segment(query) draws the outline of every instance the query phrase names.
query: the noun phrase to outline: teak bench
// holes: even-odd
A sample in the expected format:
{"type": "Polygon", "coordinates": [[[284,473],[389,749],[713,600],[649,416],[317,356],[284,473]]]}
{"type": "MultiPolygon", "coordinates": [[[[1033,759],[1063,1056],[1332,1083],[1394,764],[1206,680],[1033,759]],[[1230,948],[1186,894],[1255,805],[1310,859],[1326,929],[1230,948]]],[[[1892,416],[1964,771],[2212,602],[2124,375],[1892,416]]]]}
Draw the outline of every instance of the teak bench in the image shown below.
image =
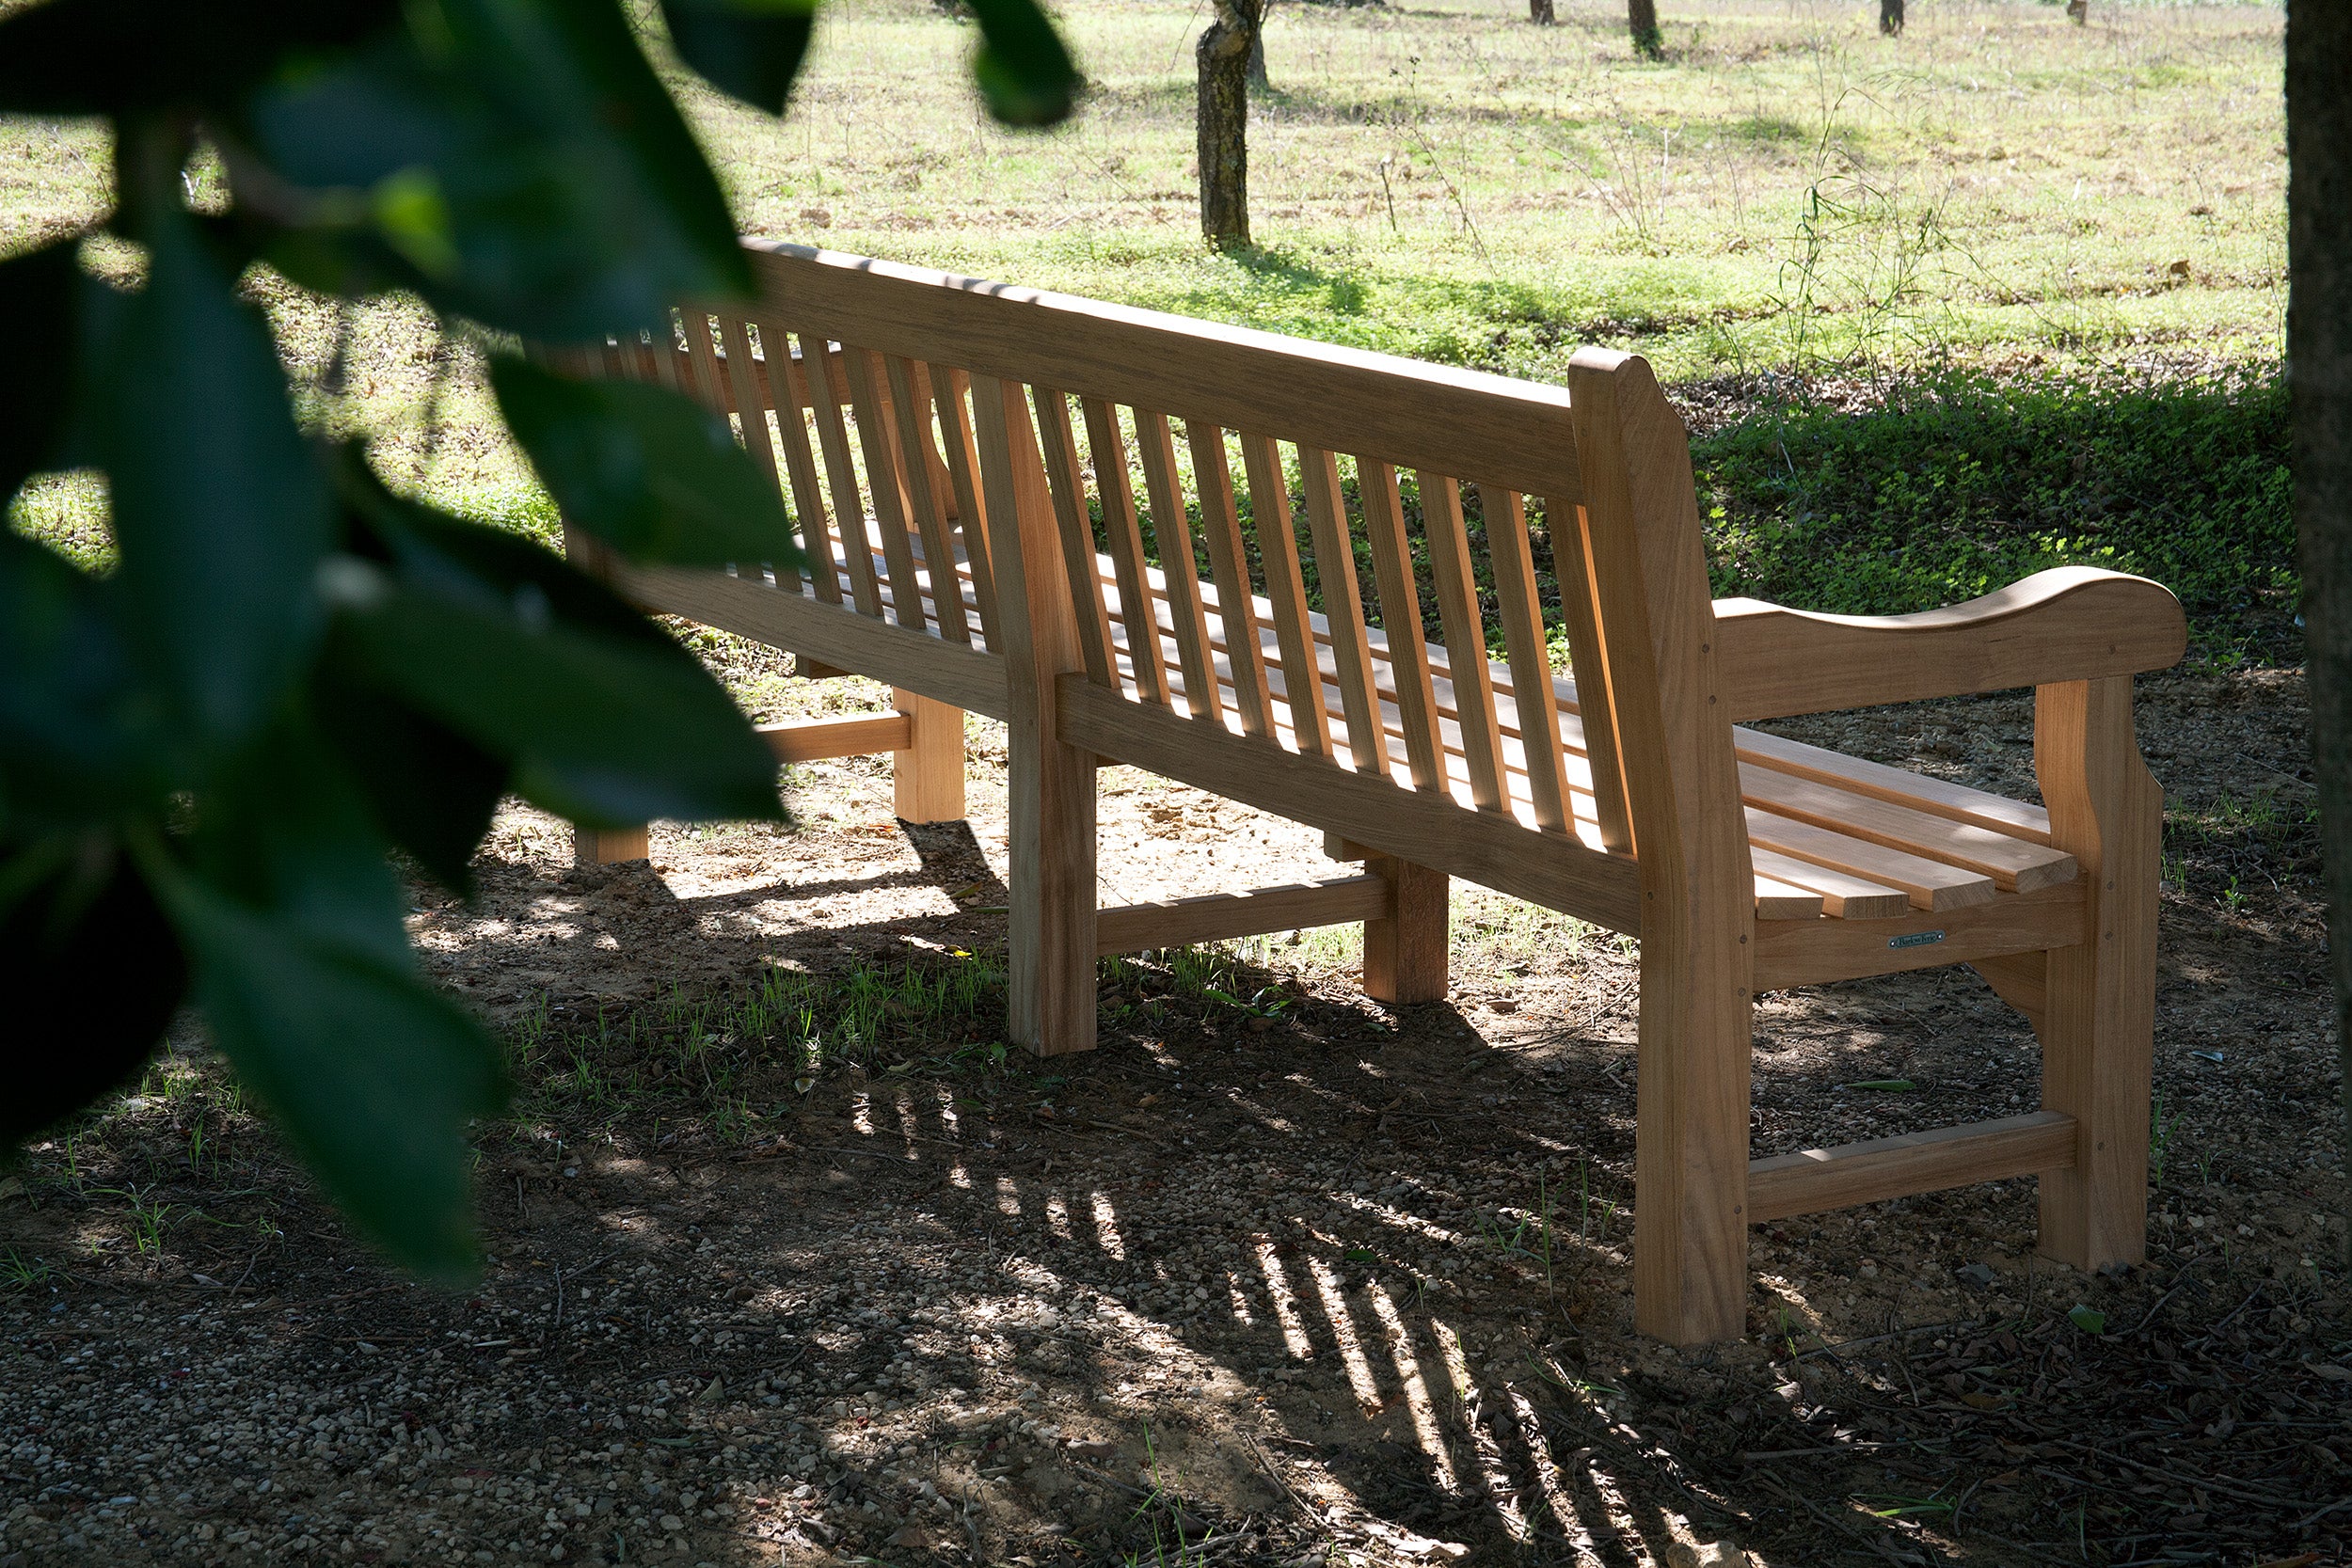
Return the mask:
{"type": "MultiPolygon", "coordinates": [[[[1749,1224],[2003,1177],[2039,1176],[2042,1250],[2085,1270],[2143,1258],[2161,795],[2135,745],[2131,677],[2179,658],[2185,626],[2174,597],[2152,581],[2087,568],[2048,571],[1966,605],[1890,619],[1816,615],[1746,599],[1710,600],[1686,432],[1641,357],[1586,349],[1561,389],[793,246],[756,243],[757,303],[682,311],[682,340],[557,353],[574,371],[660,379],[732,417],[797,517],[815,572],[746,562],[727,572],[627,568],[575,535],[570,548],[638,602],[893,685],[897,713],[770,730],[780,759],[894,752],[899,816],[918,822],[962,816],[961,714],[971,709],[1009,725],[1009,1030],[1040,1053],[1094,1044],[1098,954],[1362,920],[1367,991],[1398,1004],[1445,993],[1447,878],[1459,877],[1640,940],[1635,1268],[1638,1326],[1675,1343],[1728,1339],[1745,1330],[1749,1224]],[[1751,1161],[1748,1138],[1752,1000],[1764,990],[1966,962],[2032,1022],[2043,1049],[2042,1109],[1990,1121],[1751,1161]],[[1315,883],[1116,910],[1096,909],[1095,768],[1126,763],[1319,829],[1363,871],[1315,883]],[[2040,807],[1739,727],[1749,721],[2034,686],[2040,807]],[[1575,681],[1552,673],[1536,552],[1550,554],[1575,681]],[[1483,521],[1491,598],[1481,588],[1464,503],[1483,521]],[[1540,497],[1549,537],[1532,537],[1526,499],[1540,497]]],[[[642,856],[644,834],[581,834],[584,859],[642,856]]]]}

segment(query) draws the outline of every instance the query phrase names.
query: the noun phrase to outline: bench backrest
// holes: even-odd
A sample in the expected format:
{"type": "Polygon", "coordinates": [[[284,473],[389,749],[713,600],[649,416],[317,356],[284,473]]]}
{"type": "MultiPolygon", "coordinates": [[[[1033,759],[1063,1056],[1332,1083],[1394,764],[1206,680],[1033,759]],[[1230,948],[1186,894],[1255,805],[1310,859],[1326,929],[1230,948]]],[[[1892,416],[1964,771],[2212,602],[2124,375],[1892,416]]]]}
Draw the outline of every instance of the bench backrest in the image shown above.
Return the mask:
{"type": "Polygon", "coordinates": [[[785,491],[811,550],[836,567],[779,584],[930,635],[1003,651],[1013,635],[990,554],[1019,535],[987,515],[990,497],[1049,496],[1058,560],[1024,562],[1065,586],[1083,670],[1094,683],[1422,790],[1442,790],[1589,848],[1629,853],[1685,837],[1692,811],[1739,812],[1727,715],[1708,714],[1711,619],[1685,431],[1640,359],[1586,350],[1565,389],[791,245],[753,243],[756,302],[681,312],[683,345],[610,345],[600,363],[613,373],[658,376],[728,412],[773,408],[775,420],[741,420],[746,443],[785,491]],[[1552,678],[1535,560],[1549,548],[1576,680],[1552,678]],[[1431,608],[1451,657],[1432,657],[1422,628],[1431,608]],[[965,561],[972,595],[949,589],[945,562],[965,561]],[[1293,483],[1303,498],[1305,548],[1293,512],[1293,483]]]}

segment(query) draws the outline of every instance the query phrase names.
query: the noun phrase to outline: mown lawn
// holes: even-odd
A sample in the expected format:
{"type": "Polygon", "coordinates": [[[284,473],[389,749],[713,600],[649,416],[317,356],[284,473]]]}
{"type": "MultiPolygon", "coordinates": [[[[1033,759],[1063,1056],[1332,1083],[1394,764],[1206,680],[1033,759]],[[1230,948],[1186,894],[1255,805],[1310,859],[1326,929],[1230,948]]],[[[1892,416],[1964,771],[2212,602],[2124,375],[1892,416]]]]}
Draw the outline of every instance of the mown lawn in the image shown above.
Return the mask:
{"type": "MultiPolygon", "coordinates": [[[[1277,7],[1267,36],[1272,82],[1252,129],[1255,252],[1213,256],[1196,233],[1190,84],[1199,8],[1165,0],[1076,0],[1058,8],[1092,88],[1074,121],[1047,135],[999,130],[978,111],[961,65],[973,31],[926,0],[835,0],[792,113],[780,124],[686,89],[748,230],[1548,380],[1587,341],[1643,351],[1694,408],[1722,587],[1836,610],[1895,610],[1966,595],[2041,564],[2081,560],[2151,573],[2184,594],[2202,653],[2227,660],[2295,657],[2282,402],[2276,382],[2284,296],[2279,7],[2100,3],[2079,29],[2055,5],[1928,0],[1898,40],[1878,36],[1873,7],[1802,0],[1671,0],[1663,63],[1634,59],[1615,3],[1565,4],[1557,28],[1532,28],[1504,2],[1277,7]]],[[[343,318],[274,289],[290,356],[316,376],[343,333],[351,372],[342,394],[311,399],[320,420],[373,430],[387,471],[468,511],[545,531],[552,515],[486,414],[469,350],[439,351],[418,311],[396,301],[343,318]]],[[[87,128],[0,122],[0,249],[86,218],[103,207],[101,143],[87,128]]],[[[21,521],[91,559],[105,551],[95,491],[66,482],[20,502],[21,521]]]]}

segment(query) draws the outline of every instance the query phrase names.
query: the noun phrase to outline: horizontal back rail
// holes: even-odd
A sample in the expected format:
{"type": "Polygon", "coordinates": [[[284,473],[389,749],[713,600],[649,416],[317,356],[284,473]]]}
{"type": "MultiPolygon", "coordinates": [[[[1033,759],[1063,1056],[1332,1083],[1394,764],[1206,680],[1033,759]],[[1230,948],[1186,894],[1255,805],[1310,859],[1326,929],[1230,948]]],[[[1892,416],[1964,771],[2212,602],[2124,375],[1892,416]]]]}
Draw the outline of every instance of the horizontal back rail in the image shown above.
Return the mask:
{"type": "Polygon", "coordinates": [[[1582,493],[1565,392],[1558,388],[1227,325],[774,242],[754,241],[748,246],[763,297],[789,302],[796,323],[834,340],[1079,395],[1149,406],[1403,467],[1426,467],[1571,505],[1582,493]]]}

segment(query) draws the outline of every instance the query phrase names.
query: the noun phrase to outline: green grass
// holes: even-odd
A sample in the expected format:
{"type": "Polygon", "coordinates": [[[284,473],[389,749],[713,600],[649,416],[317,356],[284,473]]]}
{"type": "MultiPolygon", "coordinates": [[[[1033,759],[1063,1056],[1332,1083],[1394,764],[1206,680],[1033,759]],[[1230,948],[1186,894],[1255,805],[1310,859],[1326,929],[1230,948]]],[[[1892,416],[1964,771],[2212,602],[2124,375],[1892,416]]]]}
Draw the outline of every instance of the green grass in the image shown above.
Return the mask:
{"type": "Polygon", "coordinates": [[[2250,371],[2161,386],[2110,372],[2014,385],[1981,373],[1944,375],[1900,388],[1883,408],[1854,415],[1817,406],[1768,411],[1698,442],[1693,458],[1712,517],[1715,589],[1843,614],[1900,612],[1982,594],[2047,565],[2088,564],[2143,574],[2167,584],[2185,603],[2195,645],[2217,660],[2299,658],[2286,389],[2276,374],[2250,371]]]}
{"type": "MultiPolygon", "coordinates": [[[[1000,130],[977,111],[963,66],[974,30],[924,0],[833,0],[790,114],[780,125],[687,84],[684,96],[749,230],[1447,362],[1553,380],[1583,342],[1636,349],[1710,410],[1695,454],[1713,523],[1717,586],[1819,610],[1899,611],[1967,596],[2040,565],[2079,560],[2148,573],[2182,594],[2202,655],[2270,661],[2296,657],[2279,360],[2284,301],[2280,7],[2099,3],[2085,28],[2050,5],[1937,0],[1890,41],[1851,0],[1674,0],[1662,62],[1632,58],[1617,0],[1572,0],[1545,30],[1486,0],[1278,8],[1267,36],[1272,81],[1251,124],[1254,251],[1213,255],[1197,236],[1190,87],[1198,8],[1171,0],[1070,0],[1057,8],[1091,86],[1073,121],[1047,135],[1000,130]]],[[[493,418],[470,347],[435,342],[413,301],[337,310],[262,279],[309,419],[373,435],[387,476],[469,514],[548,539],[555,514],[493,418]],[[340,341],[349,349],[346,391],[319,386],[340,341]]],[[[0,120],[0,252],[94,217],[109,198],[97,126],[0,120]]],[[[92,564],[108,558],[102,487],[77,476],[37,485],[12,510],[15,523],[92,564]]]]}

